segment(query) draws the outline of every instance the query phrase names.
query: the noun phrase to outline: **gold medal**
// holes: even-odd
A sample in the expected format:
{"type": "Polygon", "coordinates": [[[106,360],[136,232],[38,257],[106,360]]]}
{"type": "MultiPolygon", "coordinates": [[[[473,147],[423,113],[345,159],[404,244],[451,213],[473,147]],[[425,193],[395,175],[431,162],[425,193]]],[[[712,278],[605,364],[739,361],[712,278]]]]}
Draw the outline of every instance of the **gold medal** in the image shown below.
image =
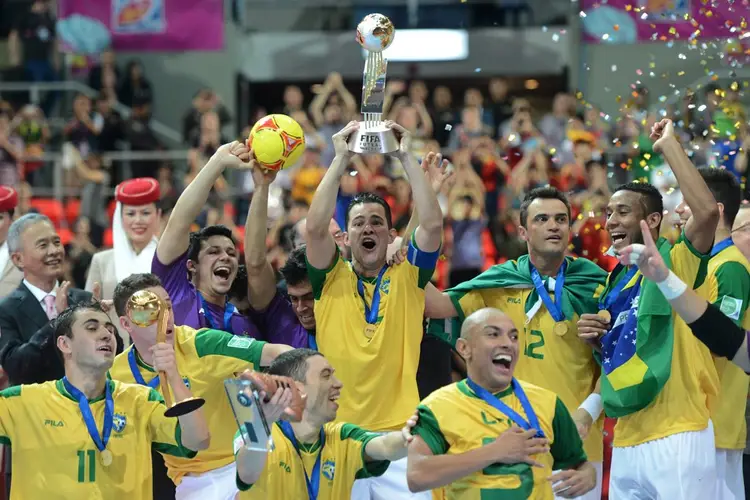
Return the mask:
{"type": "Polygon", "coordinates": [[[105,467],[107,467],[111,465],[113,461],[113,456],[111,452],[107,449],[106,449],[100,452],[100,458],[101,464],[105,467]]]}
{"type": "Polygon", "coordinates": [[[560,321],[562,322],[556,322],[553,328],[553,332],[557,335],[561,337],[565,335],[566,334],[568,330],[568,326],[566,322],[564,321],[560,321]]]}
{"type": "Polygon", "coordinates": [[[371,339],[374,335],[376,331],[376,325],[368,323],[365,327],[364,332],[364,333],[366,337],[371,339]]]}
{"type": "Polygon", "coordinates": [[[603,309],[598,312],[598,316],[599,316],[609,324],[611,320],[611,314],[606,310],[603,309]]]}

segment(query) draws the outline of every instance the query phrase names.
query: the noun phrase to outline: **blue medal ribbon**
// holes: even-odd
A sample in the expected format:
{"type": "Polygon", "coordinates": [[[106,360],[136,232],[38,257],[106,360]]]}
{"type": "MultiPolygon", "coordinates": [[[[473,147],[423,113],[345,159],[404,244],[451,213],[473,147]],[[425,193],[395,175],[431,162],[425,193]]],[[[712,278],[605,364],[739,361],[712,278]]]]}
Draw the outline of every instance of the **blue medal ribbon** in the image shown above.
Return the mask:
{"type": "Polygon", "coordinates": [[[713,246],[711,251],[710,256],[713,257],[725,249],[733,245],[732,237],[729,237],[717,243],[713,246]]]}
{"type": "Polygon", "coordinates": [[[236,310],[235,306],[227,300],[225,304],[223,316],[223,328],[219,328],[214,325],[211,313],[207,303],[203,296],[198,291],[198,295],[200,300],[204,318],[211,329],[220,330],[230,333],[234,333],[232,329],[231,319],[236,310]]]}
{"type": "Polygon", "coordinates": [[[537,292],[546,307],[556,322],[560,322],[566,319],[564,314],[561,309],[563,288],[564,288],[565,273],[567,262],[564,261],[559,270],[556,277],[555,288],[554,292],[555,299],[553,304],[545,284],[536,268],[530,262],[531,273],[531,277],[537,292]]]}
{"type": "Polygon", "coordinates": [[[147,386],[153,389],[157,387],[160,381],[158,373],[148,384],[145,380],[141,374],[137,363],[136,356],[136,351],[134,346],[128,353],[128,361],[131,372],[137,384],[147,386]]]}
{"type": "Polygon", "coordinates": [[[308,475],[307,471],[304,466],[304,464],[297,440],[290,423],[286,421],[279,421],[278,423],[283,434],[291,443],[300,457],[302,469],[305,475],[305,479],[309,500],[317,500],[319,491],[320,481],[320,473],[322,452],[325,444],[325,432],[321,426],[319,439],[320,445],[314,466],[311,475],[308,475]]]}
{"type": "Polygon", "coordinates": [[[105,450],[111,434],[113,426],[114,410],[114,402],[109,381],[105,382],[105,406],[103,428],[101,436],[100,435],[86,395],[70,383],[66,376],[61,380],[67,392],[77,401],[89,434],[98,450],[101,452],[105,450]]]}
{"type": "Polygon", "coordinates": [[[313,350],[318,351],[318,347],[315,334],[313,333],[308,332],[308,348],[309,348],[313,350]]]}
{"type": "Polygon", "coordinates": [[[516,397],[519,401],[528,419],[528,421],[502,401],[487,390],[477,384],[468,377],[465,382],[473,392],[485,402],[505,415],[521,428],[525,430],[535,429],[537,432],[537,437],[546,437],[540,425],[537,417],[523,389],[514,377],[511,381],[511,386],[516,397]]]}
{"type": "Polygon", "coordinates": [[[618,298],[623,289],[638,271],[637,266],[633,265],[627,272],[623,278],[613,287],[603,300],[599,302],[599,310],[604,309],[609,310],[618,298]]]}
{"type": "Polygon", "coordinates": [[[380,271],[375,283],[371,307],[367,302],[365,295],[364,286],[362,278],[358,276],[357,281],[357,290],[364,303],[365,319],[368,324],[376,324],[378,316],[380,301],[380,287],[382,279],[388,267],[384,266],[380,271]]]}

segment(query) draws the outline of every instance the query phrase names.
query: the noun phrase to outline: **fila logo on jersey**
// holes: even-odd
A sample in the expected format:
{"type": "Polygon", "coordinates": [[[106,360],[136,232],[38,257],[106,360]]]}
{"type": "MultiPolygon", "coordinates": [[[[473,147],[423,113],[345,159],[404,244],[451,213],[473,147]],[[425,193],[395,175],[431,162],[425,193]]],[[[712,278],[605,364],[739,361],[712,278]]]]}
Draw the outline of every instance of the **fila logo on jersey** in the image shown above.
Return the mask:
{"type": "Polygon", "coordinates": [[[127,423],[127,419],[125,415],[119,414],[115,414],[113,417],[113,427],[114,431],[118,433],[122,433],[127,423]]]}
{"type": "Polygon", "coordinates": [[[290,473],[291,471],[291,467],[284,462],[282,461],[280,461],[279,465],[285,472],[290,473]]]}
{"type": "Polygon", "coordinates": [[[507,303],[520,304],[521,304],[521,299],[511,297],[507,299],[507,303]]]}
{"type": "Polygon", "coordinates": [[[44,426],[59,427],[64,427],[64,422],[60,420],[58,420],[46,419],[44,422],[44,426]]]}
{"type": "Polygon", "coordinates": [[[246,349],[250,347],[255,340],[254,338],[242,337],[238,336],[234,336],[228,341],[227,346],[229,347],[242,349],[246,349]]]}
{"type": "Polygon", "coordinates": [[[330,481],[333,481],[335,473],[335,461],[331,460],[326,460],[322,465],[322,475],[330,481]]]}

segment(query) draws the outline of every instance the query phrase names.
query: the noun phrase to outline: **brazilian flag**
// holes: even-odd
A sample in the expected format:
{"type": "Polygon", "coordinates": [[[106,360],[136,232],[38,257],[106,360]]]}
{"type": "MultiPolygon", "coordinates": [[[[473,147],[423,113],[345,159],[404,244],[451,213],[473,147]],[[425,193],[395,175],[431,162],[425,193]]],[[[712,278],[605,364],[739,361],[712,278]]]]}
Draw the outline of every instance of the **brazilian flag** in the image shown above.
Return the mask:
{"type": "MultiPolygon", "coordinates": [[[[528,255],[524,255],[517,260],[507,262],[492,267],[477,277],[446,291],[458,312],[458,316],[450,319],[431,319],[428,326],[428,333],[437,336],[453,346],[460,335],[460,330],[465,317],[459,301],[466,294],[475,290],[503,288],[532,288],[525,305],[525,313],[529,312],[539,300],[531,276],[531,268],[528,255]]],[[[598,309],[598,298],[606,281],[607,273],[591,261],[581,258],[565,257],[566,266],[561,308],[567,320],[573,320],[576,314],[595,313],[598,309]]]]}
{"type": "MultiPolygon", "coordinates": [[[[643,409],[653,401],[669,378],[671,371],[674,332],[672,308],[655,283],[641,277],[639,291],[634,298],[633,287],[624,289],[610,308],[613,324],[612,330],[602,338],[602,354],[594,353],[597,360],[602,364],[601,395],[606,416],[619,418],[643,409]],[[618,314],[624,311],[628,312],[626,319],[617,321],[618,314]],[[632,300],[637,300],[637,308],[631,308],[632,300]]],[[[611,290],[627,274],[627,269],[619,265],[611,274],[602,297],[603,302],[611,290]]],[[[671,269],[671,245],[664,237],[657,241],[657,247],[667,266],[671,269]]]]}

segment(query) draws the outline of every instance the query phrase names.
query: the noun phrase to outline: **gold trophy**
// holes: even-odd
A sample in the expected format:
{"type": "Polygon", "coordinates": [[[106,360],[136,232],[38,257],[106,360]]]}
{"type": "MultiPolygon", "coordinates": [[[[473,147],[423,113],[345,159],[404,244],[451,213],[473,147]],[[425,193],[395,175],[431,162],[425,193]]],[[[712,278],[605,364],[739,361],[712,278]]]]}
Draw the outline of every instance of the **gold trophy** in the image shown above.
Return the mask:
{"type": "MultiPolygon", "coordinates": [[[[147,327],[157,322],[157,330],[156,343],[166,342],[166,335],[169,318],[169,309],[166,303],[154,292],[147,290],[141,290],[131,296],[126,307],[127,315],[132,322],[140,327],[147,327]]],[[[193,412],[204,405],[205,399],[192,397],[173,404],[166,373],[159,371],[159,383],[161,392],[167,407],[165,417],[178,417],[193,412]]]]}
{"type": "Polygon", "coordinates": [[[392,130],[385,127],[382,116],[385,93],[387,62],[384,58],[382,52],[392,43],[395,33],[395,29],[390,19],[381,14],[374,13],[366,16],[358,25],[356,38],[358,42],[367,52],[367,57],[364,69],[361,110],[364,120],[360,124],[359,130],[352,134],[348,142],[350,151],[363,154],[382,154],[391,153],[399,149],[399,141],[392,130]]]}

